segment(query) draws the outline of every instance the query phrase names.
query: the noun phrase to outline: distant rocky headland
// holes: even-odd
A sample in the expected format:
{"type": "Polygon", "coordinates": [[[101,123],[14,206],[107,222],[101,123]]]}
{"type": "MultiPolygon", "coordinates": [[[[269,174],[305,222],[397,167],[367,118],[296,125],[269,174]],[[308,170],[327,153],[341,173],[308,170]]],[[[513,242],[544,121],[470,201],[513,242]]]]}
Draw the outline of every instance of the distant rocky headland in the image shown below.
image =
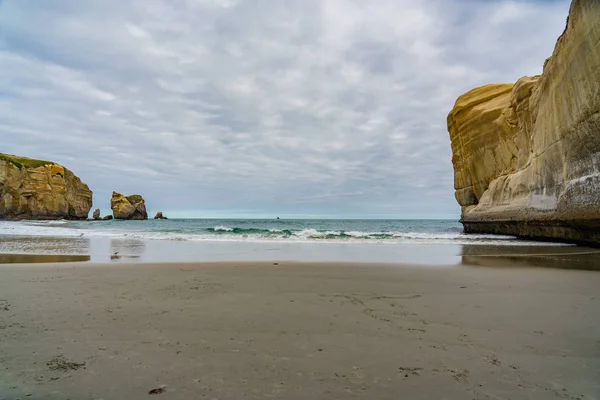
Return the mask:
{"type": "Polygon", "coordinates": [[[522,78],[514,84],[494,84],[477,88],[459,97],[448,117],[448,122],[453,154],[455,196],[462,208],[462,222],[466,233],[494,233],[549,240],[553,239],[600,245],[600,3],[596,0],[574,0],[571,5],[566,28],[558,40],[552,56],[545,62],[542,75],[522,78]]]}
{"type": "MultiPolygon", "coordinates": [[[[0,220],[20,220],[24,219],[45,220],[65,219],[70,220],[83,220],[87,219],[92,206],[92,192],[87,185],[83,182],[68,169],[54,162],[35,159],[0,153],[0,220]]],[[[113,215],[101,216],[99,208],[92,213],[92,219],[97,221],[117,219],[138,220],[148,220],[144,198],[139,195],[124,196],[114,191],[110,202],[113,215]]],[[[167,219],[160,211],[154,219],[167,219]]]]}
{"type": "Polygon", "coordinates": [[[5,154],[0,154],[0,219],[10,220],[29,219],[67,219],[78,220],[87,218],[92,205],[92,190],[69,170],[58,164],[50,161],[38,160],[5,154]]]}

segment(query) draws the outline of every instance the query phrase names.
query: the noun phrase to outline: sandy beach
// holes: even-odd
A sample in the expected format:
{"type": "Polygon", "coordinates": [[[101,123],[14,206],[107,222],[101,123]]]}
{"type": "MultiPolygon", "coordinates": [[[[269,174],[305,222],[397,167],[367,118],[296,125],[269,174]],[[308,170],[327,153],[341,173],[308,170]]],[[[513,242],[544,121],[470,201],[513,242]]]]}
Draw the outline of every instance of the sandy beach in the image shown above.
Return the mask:
{"type": "Polygon", "coordinates": [[[555,269],[374,264],[262,262],[194,264],[107,264],[77,263],[0,266],[0,399],[138,399],[155,397],[165,399],[346,399],[600,399],[600,273],[589,271],[555,269]]]}
{"type": "Polygon", "coordinates": [[[266,400],[600,400],[600,0],[394,1],[110,1],[0,1],[0,248],[0,400],[266,400]]]}

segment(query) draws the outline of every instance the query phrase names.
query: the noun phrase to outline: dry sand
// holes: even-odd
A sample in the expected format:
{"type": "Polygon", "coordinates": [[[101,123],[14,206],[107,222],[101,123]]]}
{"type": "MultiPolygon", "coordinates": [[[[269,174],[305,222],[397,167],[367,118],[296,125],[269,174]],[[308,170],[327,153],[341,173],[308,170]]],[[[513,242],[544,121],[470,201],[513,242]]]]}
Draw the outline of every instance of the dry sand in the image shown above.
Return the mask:
{"type": "Polygon", "coordinates": [[[534,268],[439,267],[353,264],[267,263],[175,264],[130,264],[122,265],[74,264],[24,266],[0,265],[0,399],[295,399],[600,399],[600,272],[534,268]]]}

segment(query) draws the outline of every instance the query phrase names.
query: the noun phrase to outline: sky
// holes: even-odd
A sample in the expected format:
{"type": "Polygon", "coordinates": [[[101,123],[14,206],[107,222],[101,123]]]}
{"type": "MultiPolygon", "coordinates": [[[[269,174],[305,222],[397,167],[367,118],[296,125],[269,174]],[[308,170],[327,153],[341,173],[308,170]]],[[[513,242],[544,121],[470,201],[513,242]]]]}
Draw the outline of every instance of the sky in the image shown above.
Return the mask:
{"type": "Polygon", "coordinates": [[[570,1],[466,0],[129,0],[0,0],[0,152],[59,162],[80,177],[94,191],[94,205],[108,215],[111,191],[142,194],[151,213],[162,211],[169,217],[293,218],[459,218],[460,209],[454,198],[450,143],[445,120],[459,94],[488,83],[513,82],[522,76],[539,74],[564,28],[570,1]]]}

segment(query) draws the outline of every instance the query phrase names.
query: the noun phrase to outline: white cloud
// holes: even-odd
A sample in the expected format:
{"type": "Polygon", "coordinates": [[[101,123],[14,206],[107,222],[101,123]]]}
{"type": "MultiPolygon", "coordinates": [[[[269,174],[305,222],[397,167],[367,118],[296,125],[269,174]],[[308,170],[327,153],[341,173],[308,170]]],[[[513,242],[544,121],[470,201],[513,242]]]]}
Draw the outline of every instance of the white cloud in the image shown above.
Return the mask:
{"type": "Polygon", "coordinates": [[[475,86],[491,82],[515,81],[519,76],[539,73],[565,23],[569,2],[497,1],[429,1],[295,0],[268,3],[251,0],[192,1],[140,0],[125,2],[114,0],[66,1],[8,0],[0,3],[0,151],[54,160],[67,165],[95,190],[95,205],[107,210],[111,190],[142,193],[153,210],[222,214],[246,210],[257,213],[363,216],[459,215],[454,199],[450,145],[444,121],[457,96],[475,86]]]}

